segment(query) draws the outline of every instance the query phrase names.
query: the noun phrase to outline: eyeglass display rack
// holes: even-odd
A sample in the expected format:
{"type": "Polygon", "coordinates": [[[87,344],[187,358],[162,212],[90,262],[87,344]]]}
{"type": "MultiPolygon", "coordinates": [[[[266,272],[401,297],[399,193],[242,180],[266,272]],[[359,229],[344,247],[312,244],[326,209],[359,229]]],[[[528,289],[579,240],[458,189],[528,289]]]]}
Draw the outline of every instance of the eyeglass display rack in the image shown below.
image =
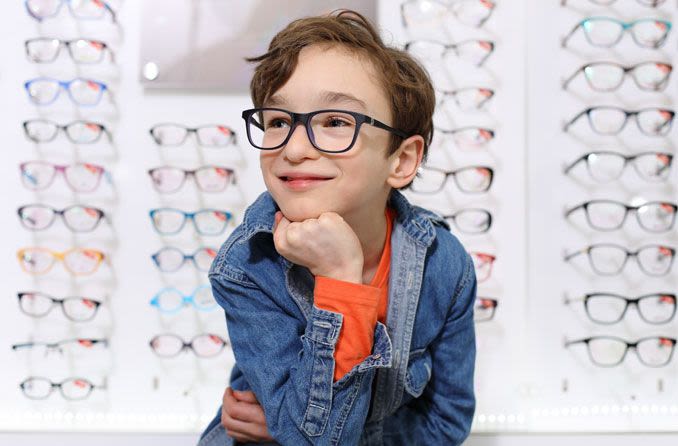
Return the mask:
{"type": "MultiPolygon", "coordinates": [[[[242,133],[240,111],[251,106],[248,95],[143,90],[137,83],[142,7],[138,2],[113,2],[118,25],[107,22],[75,22],[67,16],[38,23],[28,18],[22,2],[7,2],[0,17],[7,35],[0,45],[7,57],[1,87],[5,93],[7,114],[3,124],[7,138],[0,184],[10,194],[0,194],[0,202],[8,217],[2,222],[0,267],[6,272],[0,309],[0,363],[11,365],[0,370],[0,430],[198,432],[213,418],[234,360],[229,347],[210,360],[183,351],[177,358],[159,359],[148,345],[153,336],[170,332],[186,340],[202,333],[215,333],[227,340],[223,313],[184,308],[174,314],[161,314],[149,301],[164,287],[173,287],[187,295],[206,282],[205,274],[186,264],[176,273],[160,273],[149,256],[167,245],[189,252],[203,245],[217,245],[241,219],[243,210],[264,190],[258,167],[258,154],[241,139],[230,151],[201,147],[191,140],[179,147],[157,147],[147,130],[161,121],[192,126],[220,122],[242,133]],[[113,179],[92,196],[72,193],[58,177],[50,190],[36,193],[20,187],[17,165],[29,159],[42,159],[61,164],[82,160],[104,165],[113,179]],[[58,251],[89,241],[111,256],[94,275],[72,278],[57,263],[48,275],[32,278],[20,270],[15,253],[20,247],[42,244],[58,251]],[[58,221],[44,234],[25,231],[14,216],[17,206],[39,201],[60,208],[75,203],[91,204],[111,214],[111,220],[89,234],[74,236],[58,221]],[[38,74],[67,78],[88,73],[110,85],[110,95],[95,107],[77,108],[63,96],[47,108],[30,105],[21,84],[38,74]],[[116,63],[75,68],[63,51],[53,66],[26,63],[23,40],[39,36],[100,38],[115,51],[116,63]],[[39,321],[22,314],[17,305],[16,291],[36,288],[56,296],[82,291],[108,297],[92,321],[70,324],[56,308],[39,321]],[[223,194],[201,193],[190,181],[176,194],[157,194],[146,171],[164,164],[190,169],[210,164],[234,168],[238,181],[223,194]],[[236,219],[221,237],[199,237],[189,226],[176,236],[160,236],[153,230],[148,211],[164,205],[190,211],[211,207],[232,211],[236,219]],[[22,135],[21,120],[41,117],[64,123],[83,117],[102,122],[112,130],[112,142],[75,146],[62,133],[52,143],[34,144],[22,135]],[[94,389],[85,401],[66,401],[56,392],[45,400],[33,401],[23,395],[17,384],[33,373],[57,381],[78,373],[107,389],[94,389]],[[54,341],[76,337],[110,339],[109,347],[84,358],[51,352],[47,358],[27,358],[11,350],[12,343],[54,341]]],[[[642,92],[628,78],[616,93],[590,92],[583,78],[573,80],[566,92],[560,82],[585,63],[606,60],[628,65],[654,59],[676,63],[675,28],[661,50],[638,49],[627,34],[615,48],[594,51],[578,34],[562,49],[560,41],[580,19],[594,15],[609,15],[626,21],[649,16],[676,20],[676,5],[669,0],[657,9],[641,7],[633,0],[618,0],[613,7],[596,6],[585,0],[542,2],[535,0],[498,1],[482,27],[465,26],[450,12],[442,26],[416,31],[403,26],[399,1],[379,1],[379,21],[386,39],[398,44],[426,37],[450,44],[471,38],[494,41],[494,51],[479,68],[452,58],[446,69],[430,70],[437,88],[452,89],[473,86],[493,89],[494,95],[478,112],[449,108],[450,114],[435,116],[440,129],[476,126],[494,130],[494,137],[483,148],[463,149],[437,131],[427,166],[448,170],[471,165],[484,165],[494,169],[494,182],[485,194],[462,194],[450,180],[441,193],[425,195],[406,192],[413,202],[446,213],[477,206],[493,213],[492,228],[477,236],[456,232],[469,251],[496,255],[490,277],[478,285],[478,295],[498,300],[493,319],[477,324],[476,412],[474,432],[587,432],[675,430],[677,381],[676,357],[664,368],[643,367],[631,350],[620,366],[605,368],[592,365],[583,347],[564,348],[564,341],[608,334],[631,340],[647,336],[675,336],[677,322],[656,326],[643,322],[631,307],[621,323],[605,326],[588,321],[582,305],[564,305],[564,299],[599,290],[631,295],[655,291],[676,292],[676,272],[656,279],[642,275],[631,258],[623,274],[605,279],[592,274],[585,263],[575,265],[564,262],[563,255],[595,242],[615,242],[634,249],[648,242],[678,245],[675,232],[649,235],[639,230],[632,214],[622,230],[602,234],[564,216],[565,209],[587,200],[603,198],[636,204],[639,198],[677,202],[675,169],[664,186],[636,181],[632,168],[624,172],[624,180],[604,187],[582,184],[563,174],[563,166],[587,151],[617,146],[622,154],[660,148],[674,152],[675,130],[659,139],[638,134],[631,120],[618,138],[596,136],[582,121],[565,134],[563,124],[588,106],[612,105],[631,110],[649,106],[674,107],[676,97],[675,72],[663,92],[642,92]]]]}

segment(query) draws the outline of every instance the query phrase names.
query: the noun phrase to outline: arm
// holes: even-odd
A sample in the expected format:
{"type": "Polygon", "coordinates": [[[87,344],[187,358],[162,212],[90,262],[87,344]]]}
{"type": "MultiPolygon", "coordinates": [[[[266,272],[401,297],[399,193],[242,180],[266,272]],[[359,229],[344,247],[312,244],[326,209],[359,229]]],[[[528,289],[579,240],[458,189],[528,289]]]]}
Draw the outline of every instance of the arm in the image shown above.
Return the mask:
{"type": "Polygon", "coordinates": [[[472,263],[467,255],[464,268],[464,273],[455,292],[452,305],[440,335],[430,346],[432,361],[432,376],[422,395],[399,409],[390,417],[385,420],[384,433],[384,444],[418,444],[425,438],[427,444],[459,445],[465,440],[469,433],[475,408],[475,399],[473,385],[473,378],[475,363],[475,332],[473,318],[473,307],[476,294],[476,281],[472,263]]]}
{"type": "Polygon", "coordinates": [[[375,353],[381,353],[380,360],[370,356],[338,386],[333,386],[334,349],[342,322],[342,315],[312,307],[311,315],[305,324],[278,305],[273,297],[266,294],[242,272],[227,272],[210,275],[214,296],[225,311],[230,338],[238,366],[264,409],[269,434],[283,445],[334,444],[357,444],[367,415],[371,394],[371,384],[376,367],[390,365],[390,344],[382,339],[387,336],[382,324],[375,330],[375,353]]]}

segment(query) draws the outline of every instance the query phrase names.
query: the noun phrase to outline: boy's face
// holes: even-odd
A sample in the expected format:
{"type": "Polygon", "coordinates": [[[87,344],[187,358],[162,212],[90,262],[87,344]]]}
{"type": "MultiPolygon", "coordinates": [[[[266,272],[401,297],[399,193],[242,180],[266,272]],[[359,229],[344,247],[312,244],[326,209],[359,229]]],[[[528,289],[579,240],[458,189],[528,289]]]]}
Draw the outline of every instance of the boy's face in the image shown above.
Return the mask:
{"type": "MultiPolygon", "coordinates": [[[[347,219],[383,212],[390,187],[387,182],[394,156],[386,157],[391,133],[364,123],[361,128],[354,146],[348,152],[335,154],[320,152],[312,146],[303,125],[297,125],[287,144],[280,149],[260,152],[260,165],[266,186],[283,213],[290,221],[300,221],[317,217],[324,212],[333,211],[347,219]]],[[[275,107],[298,113],[305,113],[323,109],[337,109],[358,112],[392,125],[390,107],[372,64],[340,47],[310,46],[300,52],[297,66],[290,79],[263,105],[275,107]]]]}

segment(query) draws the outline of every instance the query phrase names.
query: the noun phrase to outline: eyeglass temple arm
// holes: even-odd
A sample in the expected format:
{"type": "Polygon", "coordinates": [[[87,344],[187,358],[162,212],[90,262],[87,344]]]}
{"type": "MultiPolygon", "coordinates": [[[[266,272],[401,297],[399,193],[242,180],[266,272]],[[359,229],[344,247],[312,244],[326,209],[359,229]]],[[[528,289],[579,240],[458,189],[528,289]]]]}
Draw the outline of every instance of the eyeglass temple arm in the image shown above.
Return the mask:
{"type": "Polygon", "coordinates": [[[567,132],[572,125],[582,116],[588,113],[590,109],[585,109],[579,113],[575,116],[563,126],[563,131],[567,132]]]}
{"type": "Polygon", "coordinates": [[[564,257],[564,261],[569,261],[573,258],[581,254],[583,254],[587,252],[588,250],[588,248],[583,248],[585,249],[581,249],[569,254],[566,254],[564,257]]]}
{"type": "Polygon", "coordinates": [[[567,43],[571,37],[583,23],[583,21],[580,21],[574,26],[568,34],[561,39],[561,47],[565,48],[566,46],[567,48],[567,43]]]}
{"type": "Polygon", "coordinates": [[[563,173],[565,174],[569,174],[569,173],[574,167],[585,159],[588,154],[585,154],[577,159],[573,162],[568,165],[563,169],[563,173]]]}
{"type": "Polygon", "coordinates": [[[581,343],[588,344],[590,338],[584,338],[569,340],[568,340],[566,336],[563,340],[563,345],[566,349],[572,345],[581,343]]]}
{"type": "Polygon", "coordinates": [[[376,127],[381,129],[386,130],[404,139],[406,139],[408,136],[403,132],[387,125],[373,118],[369,117],[368,117],[366,121],[369,124],[376,127]]]}
{"type": "Polygon", "coordinates": [[[583,71],[584,67],[581,67],[578,69],[571,75],[566,79],[562,81],[561,86],[562,90],[567,90],[568,87],[571,81],[575,78],[576,78],[579,73],[583,71]]]}
{"type": "Polygon", "coordinates": [[[575,206],[568,209],[564,212],[564,216],[565,218],[569,218],[570,215],[581,208],[586,208],[586,203],[582,203],[580,204],[575,206]]]}

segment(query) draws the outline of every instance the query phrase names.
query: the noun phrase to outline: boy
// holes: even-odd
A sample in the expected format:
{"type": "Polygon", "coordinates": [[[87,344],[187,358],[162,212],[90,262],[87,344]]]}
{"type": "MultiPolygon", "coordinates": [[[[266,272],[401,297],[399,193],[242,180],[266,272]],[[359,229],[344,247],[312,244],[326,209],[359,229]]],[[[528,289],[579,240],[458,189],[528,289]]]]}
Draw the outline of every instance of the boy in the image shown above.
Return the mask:
{"type": "Polygon", "coordinates": [[[385,46],[371,23],[353,11],[339,11],[329,15],[293,21],[271,41],[268,52],[252,61],[259,62],[250,86],[255,109],[243,112],[250,144],[261,150],[260,165],[267,190],[247,210],[242,223],[222,246],[209,273],[215,299],[224,309],[236,362],[224,398],[224,408],[202,435],[200,446],[270,441],[285,445],[329,444],[336,445],[457,445],[467,437],[474,411],[473,377],[475,354],[473,311],[476,283],[472,261],[444,221],[434,214],[410,204],[398,190],[410,185],[431,141],[435,96],[428,75],[406,52],[385,46]]]}

